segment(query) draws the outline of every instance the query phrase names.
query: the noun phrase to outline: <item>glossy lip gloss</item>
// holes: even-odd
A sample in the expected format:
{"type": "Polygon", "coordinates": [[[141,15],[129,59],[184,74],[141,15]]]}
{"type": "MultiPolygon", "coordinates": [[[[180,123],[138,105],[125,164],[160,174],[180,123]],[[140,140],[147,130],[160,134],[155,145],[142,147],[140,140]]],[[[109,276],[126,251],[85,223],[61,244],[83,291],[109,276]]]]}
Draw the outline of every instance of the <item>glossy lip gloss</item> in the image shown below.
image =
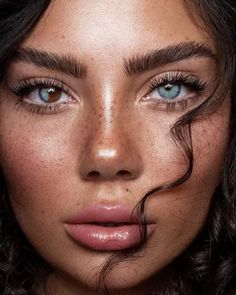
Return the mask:
{"type": "MultiPolygon", "coordinates": [[[[65,231],[72,239],[86,247],[91,249],[103,251],[115,251],[130,248],[138,244],[140,240],[140,232],[137,220],[138,219],[131,215],[132,211],[122,206],[94,206],[84,210],[81,214],[80,214],[67,220],[65,223],[65,231]]],[[[152,223],[147,223],[147,235],[150,236],[156,225],[152,223]]]]}

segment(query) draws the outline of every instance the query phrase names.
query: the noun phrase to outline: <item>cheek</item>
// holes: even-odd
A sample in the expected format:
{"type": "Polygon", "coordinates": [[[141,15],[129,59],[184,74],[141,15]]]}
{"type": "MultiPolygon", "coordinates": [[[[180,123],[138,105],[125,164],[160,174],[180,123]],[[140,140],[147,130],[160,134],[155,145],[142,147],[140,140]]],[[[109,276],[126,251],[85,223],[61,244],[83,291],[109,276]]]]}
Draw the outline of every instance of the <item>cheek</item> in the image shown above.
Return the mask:
{"type": "Polygon", "coordinates": [[[209,186],[214,188],[218,185],[221,180],[229,138],[230,130],[230,124],[229,120],[230,116],[230,109],[227,101],[220,110],[209,117],[207,117],[200,121],[192,124],[192,140],[194,159],[193,175],[194,181],[203,190],[209,186]]]}
{"type": "MultiPolygon", "coordinates": [[[[68,137],[63,133],[59,134],[55,132],[50,131],[50,136],[39,129],[33,131],[28,128],[17,128],[17,125],[14,129],[6,128],[2,129],[1,153],[4,157],[2,164],[12,208],[20,225],[30,241],[37,248],[48,248],[48,236],[54,236],[55,244],[59,243],[58,239],[58,235],[55,235],[55,227],[63,237],[63,227],[55,226],[62,214],[66,198],[69,193],[66,188],[67,180],[71,178],[71,171],[76,170],[76,162],[71,157],[71,145],[68,144],[68,137]]],[[[73,189],[69,192],[73,195],[73,189]]],[[[73,206],[77,203],[73,201],[73,206]]]]}
{"type": "Polygon", "coordinates": [[[52,181],[61,169],[61,163],[63,160],[63,147],[57,139],[44,137],[45,138],[39,138],[33,134],[25,134],[21,132],[21,138],[16,140],[17,136],[16,137],[17,130],[10,135],[6,135],[4,139],[2,151],[4,155],[4,159],[2,164],[6,179],[9,183],[9,188],[19,186],[32,189],[34,188],[39,189],[38,183],[47,183],[48,180],[52,181]]]}
{"type": "MultiPolygon", "coordinates": [[[[74,144],[71,140],[71,133],[74,127],[74,117],[71,113],[69,117],[61,116],[59,121],[57,117],[47,117],[35,115],[21,110],[17,111],[13,109],[12,103],[6,103],[2,105],[0,131],[1,136],[0,149],[1,163],[8,186],[8,190],[20,191],[24,194],[31,191],[31,195],[34,196],[33,192],[39,192],[50,187],[55,188],[63,178],[65,182],[69,173],[77,169],[75,159],[72,159],[72,150],[79,147],[79,144],[74,144]]],[[[81,130],[76,130],[83,136],[81,130]]]]}
{"type": "Polygon", "coordinates": [[[1,154],[4,155],[1,165],[5,176],[8,190],[11,201],[14,208],[19,208],[14,212],[24,221],[30,220],[37,222],[42,219],[42,214],[49,214],[52,210],[56,211],[64,204],[56,203],[61,198],[57,198],[59,190],[64,197],[66,194],[63,184],[66,183],[67,179],[71,178],[69,174],[76,169],[76,164],[71,158],[71,147],[68,143],[68,136],[61,132],[54,132],[61,129],[59,125],[53,132],[49,130],[50,137],[44,128],[33,129],[15,124],[7,124],[1,130],[2,139],[1,142],[1,154]],[[28,216],[24,219],[22,216],[28,216]],[[15,128],[10,128],[11,125],[15,128]]]}
{"type": "MultiPolygon", "coordinates": [[[[193,154],[193,169],[192,174],[186,183],[185,188],[189,194],[205,190],[211,195],[220,180],[224,163],[230,129],[229,125],[230,111],[229,100],[227,100],[220,110],[215,113],[197,120],[191,124],[191,132],[192,144],[188,137],[188,132],[184,133],[183,140],[175,141],[170,132],[170,130],[176,120],[176,116],[170,113],[167,117],[166,113],[151,117],[147,115],[143,116],[143,125],[148,127],[144,137],[137,140],[143,144],[141,148],[147,174],[145,176],[144,187],[148,189],[162,185],[172,183],[185,174],[188,167],[189,161],[184,149],[188,145],[193,154]]],[[[185,130],[188,131],[187,125],[185,130]]],[[[143,130],[140,126],[139,130],[143,130]]]]}

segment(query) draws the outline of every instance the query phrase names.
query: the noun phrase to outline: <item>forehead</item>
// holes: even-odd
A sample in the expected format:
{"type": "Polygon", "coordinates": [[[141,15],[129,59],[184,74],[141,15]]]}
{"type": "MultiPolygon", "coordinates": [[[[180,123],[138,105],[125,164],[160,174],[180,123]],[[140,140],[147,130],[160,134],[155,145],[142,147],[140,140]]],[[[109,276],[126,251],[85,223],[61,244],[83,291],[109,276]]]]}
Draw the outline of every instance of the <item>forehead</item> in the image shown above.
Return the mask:
{"type": "Polygon", "coordinates": [[[129,55],[130,52],[145,52],[148,50],[167,46],[174,43],[178,43],[186,41],[204,42],[213,47],[209,37],[193,20],[186,8],[183,0],[124,0],[120,1],[116,0],[55,0],[51,4],[43,18],[39,22],[33,31],[25,41],[24,45],[29,47],[33,46],[44,50],[63,52],[68,51],[77,53],[81,56],[87,57],[90,56],[98,58],[103,56],[110,57],[114,60],[116,57],[129,55]]]}

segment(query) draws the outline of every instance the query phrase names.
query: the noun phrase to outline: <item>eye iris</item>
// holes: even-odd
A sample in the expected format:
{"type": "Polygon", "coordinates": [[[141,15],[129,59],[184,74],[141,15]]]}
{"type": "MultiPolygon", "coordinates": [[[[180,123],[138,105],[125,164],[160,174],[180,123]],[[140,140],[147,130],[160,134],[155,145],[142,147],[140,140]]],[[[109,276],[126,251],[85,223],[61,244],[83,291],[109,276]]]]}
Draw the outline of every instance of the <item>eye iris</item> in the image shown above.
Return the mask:
{"type": "Polygon", "coordinates": [[[50,103],[57,102],[60,98],[62,94],[62,91],[54,87],[49,87],[51,88],[42,88],[38,90],[39,92],[39,96],[42,101],[46,103],[50,103]]]}
{"type": "Polygon", "coordinates": [[[181,85],[176,84],[172,84],[168,83],[168,84],[158,87],[158,89],[157,90],[160,96],[165,99],[174,99],[180,94],[181,90],[181,85]]]}

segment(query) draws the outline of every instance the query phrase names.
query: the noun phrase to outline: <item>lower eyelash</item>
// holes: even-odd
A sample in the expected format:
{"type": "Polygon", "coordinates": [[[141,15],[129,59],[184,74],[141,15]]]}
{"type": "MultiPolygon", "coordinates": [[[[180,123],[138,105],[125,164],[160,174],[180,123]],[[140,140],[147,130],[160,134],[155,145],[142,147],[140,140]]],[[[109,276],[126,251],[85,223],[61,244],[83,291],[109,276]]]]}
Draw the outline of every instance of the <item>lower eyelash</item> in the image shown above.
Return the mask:
{"type": "MultiPolygon", "coordinates": [[[[25,102],[21,99],[22,100],[18,100],[15,105],[17,111],[21,109],[21,107],[25,106],[25,107],[29,108],[29,109],[32,113],[41,114],[51,114],[60,112],[61,108],[61,105],[57,104],[53,105],[39,105],[27,103],[25,102]]],[[[67,106],[66,105],[65,103],[63,109],[67,106]]]]}
{"type": "Polygon", "coordinates": [[[167,111],[174,111],[174,109],[175,111],[177,104],[179,108],[180,106],[181,111],[185,110],[187,108],[188,104],[188,100],[186,99],[184,100],[183,100],[172,102],[166,102],[166,107],[167,111]]]}

